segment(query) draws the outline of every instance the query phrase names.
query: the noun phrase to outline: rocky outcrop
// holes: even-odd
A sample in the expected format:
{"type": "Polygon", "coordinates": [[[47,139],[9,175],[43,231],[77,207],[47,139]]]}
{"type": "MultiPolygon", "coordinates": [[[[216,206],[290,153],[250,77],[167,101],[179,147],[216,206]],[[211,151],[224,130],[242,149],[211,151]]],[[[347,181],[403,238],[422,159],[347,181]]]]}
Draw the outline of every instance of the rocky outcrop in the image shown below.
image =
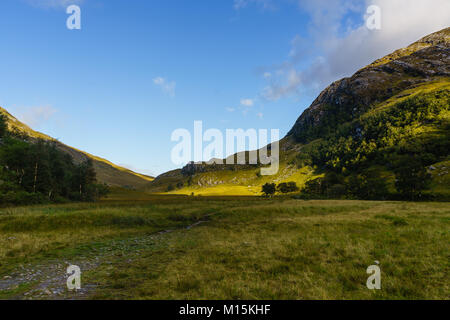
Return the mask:
{"type": "Polygon", "coordinates": [[[351,78],[345,78],[335,82],[325,89],[305,112],[298,119],[288,135],[299,142],[305,143],[332,133],[338,123],[343,123],[354,119],[364,113],[377,103],[383,101],[404,90],[421,83],[441,77],[450,77],[450,27],[439,32],[427,36],[406,48],[398,50],[392,54],[376,61],[372,64],[358,71],[351,78]]]}

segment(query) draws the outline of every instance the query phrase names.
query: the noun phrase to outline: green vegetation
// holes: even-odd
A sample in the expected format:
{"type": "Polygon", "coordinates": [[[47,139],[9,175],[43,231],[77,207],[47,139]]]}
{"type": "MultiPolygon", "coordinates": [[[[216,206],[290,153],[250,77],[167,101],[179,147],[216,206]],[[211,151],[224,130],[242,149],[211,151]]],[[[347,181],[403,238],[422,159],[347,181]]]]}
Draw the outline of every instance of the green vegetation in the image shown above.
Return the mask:
{"type": "Polygon", "coordinates": [[[378,200],[394,199],[399,200],[450,200],[450,190],[444,186],[449,173],[444,167],[441,174],[432,174],[428,168],[448,161],[450,146],[450,79],[440,78],[405,90],[371,107],[369,111],[351,121],[347,122],[336,116],[333,123],[328,123],[333,130],[319,130],[321,137],[311,136],[308,144],[300,144],[287,137],[281,141],[280,171],[274,176],[259,176],[260,167],[254,166],[204,166],[197,172],[192,172],[188,175],[183,175],[182,170],[173,171],[156,179],[148,186],[147,191],[164,193],[189,195],[193,192],[197,195],[263,195],[262,187],[267,184],[286,185],[293,181],[299,189],[303,198],[361,199],[378,200]],[[413,191],[407,189],[414,185],[413,191]]]}
{"type": "Polygon", "coordinates": [[[274,176],[262,176],[258,165],[207,165],[191,163],[182,169],[165,173],[155,179],[137,174],[104,160],[66,146],[20,123],[0,108],[0,159],[0,225],[0,299],[92,298],[99,299],[447,299],[450,288],[448,277],[450,249],[450,208],[448,202],[428,202],[432,200],[448,201],[450,197],[450,109],[450,81],[448,67],[441,63],[449,40],[448,29],[429,36],[407,48],[394,53],[357,72],[353,77],[336,82],[328,88],[299,119],[287,137],[280,141],[280,170],[274,176]],[[82,290],[77,293],[67,293],[65,267],[70,264],[80,265],[82,272],[82,290]],[[382,273],[382,289],[373,291],[366,289],[366,268],[379,260],[382,273]],[[96,178],[113,186],[107,199],[95,202],[82,202],[96,199],[105,194],[108,188],[95,182],[96,178]],[[6,204],[37,204],[50,201],[57,204],[6,208],[6,204]]]}
{"type": "Polygon", "coordinates": [[[449,178],[447,167],[441,164],[449,162],[450,138],[450,73],[446,54],[450,41],[450,27],[422,38],[406,48],[397,51],[378,60],[349,77],[335,82],[325,89],[301,115],[286,137],[280,141],[280,155],[279,172],[272,176],[260,176],[259,167],[248,165],[210,166],[193,164],[160,176],[146,187],[147,191],[156,193],[216,195],[220,193],[230,195],[261,195],[262,186],[269,184],[282,184],[284,191],[288,182],[294,182],[301,190],[299,197],[307,198],[362,199],[450,200],[450,190],[446,184],[449,178]],[[182,188],[168,188],[177,185],[181,181],[182,188]]]}
{"type": "Polygon", "coordinates": [[[3,123],[3,126],[16,135],[21,137],[24,139],[40,140],[51,145],[55,146],[55,148],[71,156],[75,164],[79,164],[88,160],[91,160],[99,183],[107,185],[132,189],[142,188],[151,181],[153,180],[153,177],[148,176],[134,172],[128,169],[115,165],[107,160],[87,153],[68,146],[49,136],[39,132],[35,131],[23,123],[19,121],[4,109],[0,107],[0,115],[2,115],[6,123],[3,123]]]}
{"type": "Polygon", "coordinates": [[[0,113],[0,205],[13,204],[17,205],[34,204],[49,202],[63,202],[68,200],[77,201],[92,201],[107,194],[107,187],[96,183],[96,174],[93,168],[93,162],[89,159],[85,162],[78,165],[73,163],[71,156],[58,150],[55,145],[41,140],[28,140],[24,137],[7,131],[5,117],[0,113]]]}
{"type": "Polygon", "coordinates": [[[450,209],[448,203],[381,202],[362,201],[320,200],[310,201],[254,197],[202,197],[146,195],[142,193],[115,190],[109,199],[101,202],[0,209],[0,298],[59,298],[57,297],[107,299],[447,299],[450,287],[446,271],[449,267],[450,209]],[[83,293],[68,293],[65,289],[65,263],[81,265],[83,293]],[[373,291],[366,289],[366,268],[376,260],[380,261],[382,273],[382,289],[373,291]],[[43,294],[42,283],[49,284],[50,291],[62,290],[61,294],[43,294]],[[22,273],[37,275],[31,280],[20,281],[22,273]],[[59,272],[63,274],[62,279],[53,276],[59,272]]]}
{"type": "Polygon", "coordinates": [[[380,106],[380,111],[376,109],[352,123],[340,124],[335,134],[324,137],[324,141],[319,144],[317,150],[311,154],[314,165],[322,165],[337,172],[349,170],[355,170],[373,163],[385,164],[387,155],[393,153],[397,155],[405,154],[423,159],[425,165],[434,163],[446,156],[450,147],[450,82],[446,82],[444,87],[439,86],[437,90],[433,92],[414,96],[402,101],[393,104],[388,107],[380,106]]]}
{"type": "Polygon", "coordinates": [[[283,193],[290,193],[297,192],[299,189],[296,184],[296,183],[292,181],[287,183],[282,183],[278,184],[277,189],[278,192],[283,193]]]}
{"type": "Polygon", "coordinates": [[[275,194],[276,190],[276,184],[272,183],[267,183],[262,186],[262,192],[267,196],[271,196],[275,194]]]}
{"type": "Polygon", "coordinates": [[[417,200],[426,196],[430,199],[442,195],[423,192],[430,186],[431,177],[426,168],[434,164],[448,159],[450,147],[450,81],[441,81],[429,83],[403,93],[374,108],[363,116],[354,121],[337,125],[337,130],[315,143],[313,148],[304,148],[304,153],[299,156],[297,161],[300,167],[305,162],[322,170],[326,177],[306,183],[304,193],[328,197],[339,197],[344,196],[363,199],[376,199],[397,198],[417,200]],[[389,190],[389,184],[393,184],[398,193],[389,190]]]}
{"type": "Polygon", "coordinates": [[[295,182],[292,181],[287,183],[285,182],[281,183],[277,185],[274,183],[267,183],[262,186],[262,188],[261,192],[266,196],[271,196],[275,194],[277,192],[280,194],[284,194],[296,192],[299,190],[295,182]]]}
{"type": "Polygon", "coordinates": [[[383,65],[391,61],[397,60],[402,57],[408,56],[418,51],[429,47],[433,45],[442,44],[440,45],[450,42],[450,28],[446,28],[437,33],[429,35],[416,42],[405,48],[400,49],[395,52],[375,61],[375,62],[368,66],[370,67],[374,67],[383,65]]]}

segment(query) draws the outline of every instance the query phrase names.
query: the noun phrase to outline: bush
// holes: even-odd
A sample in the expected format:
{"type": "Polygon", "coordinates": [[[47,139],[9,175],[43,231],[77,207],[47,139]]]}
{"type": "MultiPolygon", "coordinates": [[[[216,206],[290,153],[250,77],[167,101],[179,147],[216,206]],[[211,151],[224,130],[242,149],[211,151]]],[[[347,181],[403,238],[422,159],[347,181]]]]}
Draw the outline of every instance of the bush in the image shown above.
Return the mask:
{"type": "Polygon", "coordinates": [[[397,190],[405,199],[412,200],[416,200],[421,198],[423,190],[427,189],[431,180],[431,176],[424,167],[421,162],[411,157],[405,157],[398,162],[398,166],[395,170],[396,180],[395,185],[397,190]]]}
{"type": "Polygon", "coordinates": [[[178,182],[176,186],[178,190],[179,189],[182,189],[184,186],[184,182],[178,182]]]}
{"type": "Polygon", "coordinates": [[[335,184],[328,189],[328,193],[329,197],[336,198],[342,198],[346,196],[347,194],[347,187],[341,184],[335,184]]]}
{"type": "Polygon", "coordinates": [[[277,187],[278,192],[285,193],[290,193],[298,191],[299,189],[296,184],[295,182],[290,182],[286,183],[280,183],[277,187]]]}
{"type": "Polygon", "coordinates": [[[7,205],[29,205],[42,204],[50,201],[45,197],[45,196],[39,193],[29,193],[25,191],[22,191],[14,192],[11,191],[5,194],[0,194],[0,202],[7,205]]]}
{"type": "Polygon", "coordinates": [[[266,194],[264,195],[266,196],[270,196],[274,194],[275,194],[276,190],[276,184],[274,183],[267,183],[262,186],[262,193],[266,194]]]}

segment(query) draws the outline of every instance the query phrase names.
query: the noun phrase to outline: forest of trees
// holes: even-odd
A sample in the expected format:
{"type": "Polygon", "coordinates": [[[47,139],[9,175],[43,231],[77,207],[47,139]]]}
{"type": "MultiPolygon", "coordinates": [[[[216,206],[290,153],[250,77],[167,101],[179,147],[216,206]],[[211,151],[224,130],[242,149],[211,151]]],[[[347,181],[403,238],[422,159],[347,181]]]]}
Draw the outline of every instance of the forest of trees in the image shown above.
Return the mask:
{"type": "Polygon", "coordinates": [[[77,201],[93,201],[108,193],[108,187],[97,183],[92,161],[88,159],[85,163],[75,164],[71,156],[57,149],[54,143],[41,140],[31,140],[16,133],[8,131],[5,117],[0,113],[0,205],[22,205],[54,202],[77,201]]]}
{"type": "Polygon", "coordinates": [[[328,198],[389,199],[419,200],[424,198],[424,192],[430,184],[431,177],[427,170],[430,165],[448,159],[450,147],[450,125],[449,118],[450,94],[447,89],[409,98],[387,109],[368,113],[357,120],[338,126],[336,131],[303,150],[297,160],[299,166],[310,165],[324,173],[325,177],[316,179],[307,183],[303,191],[304,194],[328,198]],[[389,176],[394,180],[395,194],[387,189],[389,176]]]}

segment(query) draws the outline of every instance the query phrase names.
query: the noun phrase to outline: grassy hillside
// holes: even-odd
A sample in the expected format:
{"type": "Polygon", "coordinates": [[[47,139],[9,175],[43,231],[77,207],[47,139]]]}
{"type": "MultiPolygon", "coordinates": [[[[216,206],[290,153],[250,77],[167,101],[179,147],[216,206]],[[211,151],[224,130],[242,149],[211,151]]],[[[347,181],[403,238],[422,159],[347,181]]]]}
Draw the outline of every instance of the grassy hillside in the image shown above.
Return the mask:
{"type": "MultiPolygon", "coordinates": [[[[261,195],[261,186],[266,183],[271,182],[280,183],[294,181],[300,187],[304,186],[305,182],[310,179],[319,177],[322,175],[314,173],[314,168],[307,166],[298,169],[294,161],[298,153],[294,150],[286,150],[280,154],[280,169],[276,175],[270,176],[260,176],[260,166],[225,165],[219,170],[209,169],[205,172],[200,172],[193,175],[182,174],[182,170],[175,170],[157,177],[152,183],[148,184],[145,190],[149,192],[156,193],[179,194],[190,195],[194,192],[194,195],[261,195]]],[[[281,145],[287,145],[290,140],[282,140],[281,145]]]]}
{"type": "Polygon", "coordinates": [[[26,138],[37,139],[41,139],[45,141],[51,141],[55,143],[58,149],[59,149],[66,153],[71,155],[75,163],[79,163],[84,162],[87,158],[92,159],[99,183],[105,183],[111,186],[116,186],[128,188],[140,188],[144,186],[149,182],[153,180],[153,177],[146,176],[116,165],[106,160],[66,145],[42,133],[35,131],[28,126],[18,120],[4,109],[0,107],[0,113],[4,114],[7,118],[7,123],[10,130],[20,134],[26,138]]]}
{"type": "Polygon", "coordinates": [[[316,201],[265,199],[258,197],[210,197],[154,196],[117,189],[110,199],[99,203],[73,204],[0,209],[0,298],[29,299],[91,298],[98,299],[447,299],[449,290],[448,271],[450,213],[448,203],[380,202],[360,201],[316,201]],[[68,264],[79,265],[82,271],[81,290],[76,293],[67,293],[65,271],[68,264]],[[366,288],[366,268],[376,260],[380,262],[382,274],[382,289],[373,291],[366,288]]]}
{"type": "MultiPolygon", "coordinates": [[[[314,148],[310,148],[302,155],[297,158],[300,167],[305,160],[310,161],[325,173],[334,175],[334,184],[348,186],[352,178],[359,176],[369,176],[392,187],[401,169],[407,168],[413,163],[417,163],[418,168],[431,175],[432,180],[436,180],[436,175],[431,174],[437,164],[448,160],[450,147],[450,78],[440,78],[401,92],[386,101],[375,106],[368,112],[353,121],[339,125],[335,133],[316,141],[314,148]]],[[[449,198],[449,190],[436,189],[437,185],[432,182],[430,188],[424,193],[447,199],[449,198]]],[[[443,171],[440,177],[442,179],[448,172],[443,171]]]]}
{"type": "Polygon", "coordinates": [[[280,171],[274,176],[262,177],[258,175],[260,168],[256,166],[205,166],[196,171],[186,174],[186,170],[176,170],[158,177],[146,187],[149,192],[179,194],[212,195],[220,194],[233,195],[261,195],[261,187],[266,183],[296,182],[298,187],[311,191],[313,181],[325,185],[317,196],[327,196],[360,198],[364,194],[370,193],[363,188],[386,188],[385,195],[366,195],[366,198],[382,198],[397,197],[399,193],[396,176],[407,173],[399,173],[402,161],[408,163],[407,158],[429,173],[432,178],[427,191],[421,192],[439,198],[450,199],[450,190],[437,181],[447,181],[448,171],[443,170],[439,176],[431,169],[449,160],[450,122],[450,63],[449,59],[450,27],[423,38],[411,45],[378,60],[357,72],[351,77],[337,81],[324,90],[306,111],[301,115],[288,135],[280,141],[280,171]],[[366,181],[381,183],[372,184],[366,181]]]}
{"type": "MultiPolygon", "coordinates": [[[[440,105],[437,111],[426,118],[414,120],[408,117],[406,124],[400,126],[400,131],[385,133],[373,141],[378,145],[370,152],[368,152],[370,141],[366,141],[362,148],[359,140],[352,138],[352,134],[348,133],[342,134],[337,137],[320,138],[305,144],[294,143],[292,137],[287,137],[281,141],[280,170],[276,176],[259,176],[260,169],[258,166],[250,167],[230,166],[224,170],[212,170],[197,173],[192,176],[183,175],[181,170],[176,170],[159,177],[147,187],[147,191],[161,193],[193,195],[260,195],[262,185],[268,182],[279,183],[293,181],[302,189],[306,182],[325,176],[327,164],[312,160],[315,152],[322,148],[327,155],[331,170],[338,167],[337,160],[345,162],[338,170],[351,170],[355,171],[357,167],[364,168],[362,158],[367,157],[375,153],[380,157],[394,151],[393,147],[401,146],[405,149],[412,149],[416,153],[440,145],[441,149],[427,150],[431,152],[439,152],[436,156],[436,163],[432,160],[426,163],[427,167],[440,167],[440,163],[445,162],[448,156],[448,141],[450,141],[450,131],[448,125],[450,121],[449,101],[450,85],[450,77],[441,77],[405,90],[374,106],[369,111],[353,122],[342,123],[341,127],[357,125],[363,127],[374,119],[398,110],[404,104],[414,100],[428,104],[430,97],[438,97],[440,105]],[[337,139],[348,138],[352,139],[353,147],[342,143],[342,150],[337,149],[340,145],[337,139]],[[347,148],[361,152],[350,159],[352,153],[347,148]]],[[[444,170],[439,176],[432,174],[433,180],[427,194],[438,194],[446,198],[450,198],[450,189],[437,181],[448,180],[448,171],[444,170]]],[[[395,179],[392,169],[387,165],[389,161],[383,158],[380,163],[367,161],[364,165],[372,168],[377,167],[383,172],[392,194],[396,192],[393,183],[395,179]]],[[[381,121],[380,126],[385,127],[381,121]]]]}

